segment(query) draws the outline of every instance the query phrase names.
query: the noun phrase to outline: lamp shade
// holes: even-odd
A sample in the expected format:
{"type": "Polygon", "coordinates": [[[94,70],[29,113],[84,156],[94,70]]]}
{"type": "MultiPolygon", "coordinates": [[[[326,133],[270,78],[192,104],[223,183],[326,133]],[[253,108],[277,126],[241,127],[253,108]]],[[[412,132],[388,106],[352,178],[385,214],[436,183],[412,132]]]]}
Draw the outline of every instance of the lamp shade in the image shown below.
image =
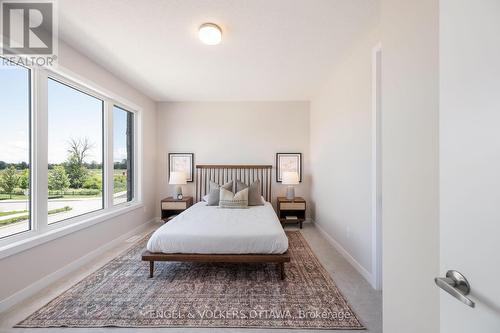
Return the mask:
{"type": "Polygon", "coordinates": [[[179,171],[181,172],[171,172],[170,175],[169,184],[176,185],[183,185],[187,184],[187,176],[185,172],[179,171]]]}
{"type": "Polygon", "coordinates": [[[283,172],[282,177],[282,184],[289,185],[295,185],[299,184],[299,176],[297,172],[283,172]]]}

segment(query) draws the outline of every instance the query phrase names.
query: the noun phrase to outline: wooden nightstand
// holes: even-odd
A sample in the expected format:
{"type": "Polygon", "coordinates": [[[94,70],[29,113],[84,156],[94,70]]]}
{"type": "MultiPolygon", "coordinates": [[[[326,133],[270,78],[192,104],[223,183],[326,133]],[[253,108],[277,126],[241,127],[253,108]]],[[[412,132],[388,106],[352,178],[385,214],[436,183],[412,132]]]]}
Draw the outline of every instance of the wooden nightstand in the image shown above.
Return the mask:
{"type": "Polygon", "coordinates": [[[172,197],[168,197],[162,200],[161,201],[161,219],[166,222],[182,212],[188,208],[193,205],[193,197],[187,196],[180,200],[175,199],[172,197]]]}
{"type": "Polygon", "coordinates": [[[278,216],[282,225],[286,223],[298,223],[302,230],[302,224],[305,220],[306,214],[306,201],[301,197],[295,197],[294,200],[289,200],[285,197],[277,197],[277,206],[278,216]]]}

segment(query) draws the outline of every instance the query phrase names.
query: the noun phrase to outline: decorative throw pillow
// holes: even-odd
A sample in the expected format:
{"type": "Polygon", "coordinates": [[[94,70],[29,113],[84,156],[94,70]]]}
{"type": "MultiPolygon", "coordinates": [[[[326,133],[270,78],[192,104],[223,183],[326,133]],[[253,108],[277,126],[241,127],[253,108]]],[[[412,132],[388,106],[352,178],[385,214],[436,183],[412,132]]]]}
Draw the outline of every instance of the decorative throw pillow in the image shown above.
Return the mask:
{"type": "Polygon", "coordinates": [[[250,189],[249,190],[248,195],[248,205],[251,206],[257,206],[265,204],[263,203],[261,194],[260,190],[261,186],[260,184],[260,180],[256,180],[249,186],[244,183],[240,181],[236,181],[236,192],[238,192],[246,188],[250,189]]]}
{"type": "Polygon", "coordinates": [[[220,189],[220,194],[219,207],[224,208],[248,208],[248,188],[243,189],[235,194],[234,193],[223,188],[220,189]]]}
{"type": "MultiPolygon", "coordinates": [[[[208,194],[207,203],[208,206],[215,206],[219,205],[219,201],[220,191],[221,186],[218,184],[211,181],[210,182],[210,186],[209,188],[210,190],[208,194]]],[[[227,190],[232,191],[233,185],[233,181],[230,181],[221,187],[227,190]]]]}

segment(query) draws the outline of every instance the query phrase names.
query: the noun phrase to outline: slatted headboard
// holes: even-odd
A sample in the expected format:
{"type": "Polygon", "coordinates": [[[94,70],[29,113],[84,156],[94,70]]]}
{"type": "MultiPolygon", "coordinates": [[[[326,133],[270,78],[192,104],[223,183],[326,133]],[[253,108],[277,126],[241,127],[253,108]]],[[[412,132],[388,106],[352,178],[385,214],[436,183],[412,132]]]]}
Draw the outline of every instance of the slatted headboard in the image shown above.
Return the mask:
{"type": "Polygon", "coordinates": [[[221,185],[231,180],[235,181],[238,180],[248,185],[259,179],[261,184],[261,193],[266,201],[271,201],[271,195],[272,171],[272,165],[196,165],[196,202],[200,201],[202,197],[206,195],[209,191],[210,180],[221,185]]]}

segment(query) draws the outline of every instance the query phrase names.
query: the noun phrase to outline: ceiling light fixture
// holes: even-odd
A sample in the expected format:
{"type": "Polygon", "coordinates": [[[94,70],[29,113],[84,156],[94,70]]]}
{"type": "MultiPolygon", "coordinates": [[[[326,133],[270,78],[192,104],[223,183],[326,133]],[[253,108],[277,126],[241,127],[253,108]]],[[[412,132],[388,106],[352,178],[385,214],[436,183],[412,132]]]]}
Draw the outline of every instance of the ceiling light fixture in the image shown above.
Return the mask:
{"type": "Polygon", "coordinates": [[[220,43],[222,39],[222,32],[221,28],[217,25],[213,23],[203,23],[199,28],[199,33],[198,31],[199,38],[202,42],[208,45],[216,45],[220,43]]]}

